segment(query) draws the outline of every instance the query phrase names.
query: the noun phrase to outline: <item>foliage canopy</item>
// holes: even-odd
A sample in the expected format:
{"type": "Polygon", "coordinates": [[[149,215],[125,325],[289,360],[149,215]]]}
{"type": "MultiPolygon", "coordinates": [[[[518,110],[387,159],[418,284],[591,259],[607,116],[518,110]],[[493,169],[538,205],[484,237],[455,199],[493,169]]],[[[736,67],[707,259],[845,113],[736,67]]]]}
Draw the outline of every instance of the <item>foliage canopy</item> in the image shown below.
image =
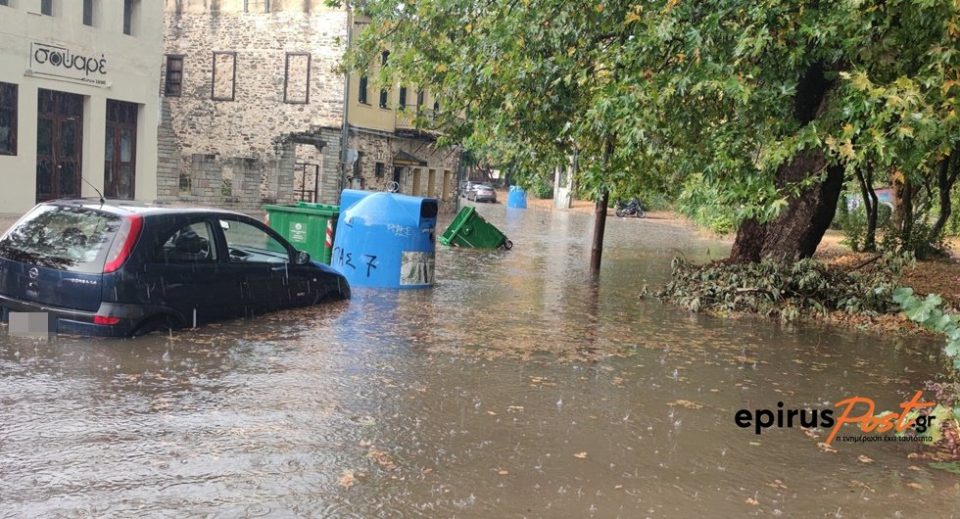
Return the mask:
{"type": "Polygon", "coordinates": [[[630,2],[546,0],[366,0],[359,8],[369,23],[348,54],[348,65],[361,69],[383,48],[391,49],[391,60],[379,78],[387,85],[402,81],[429,87],[444,109],[432,123],[444,128],[445,137],[497,163],[513,163],[528,173],[561,163],[574,148],[579,153],[582,185],[630,192],[642,186],[676,193],[688,178],[718,194],[718,203],[736,209],[738,218],[770,219],[801,186],[774,187],[775,170],[803,149],[824,148],[832,162],[848,169],[867,167],[925,176],[959,141],[958,124],[960,5],[954,0],[839,0],[827,3],[798,0],[720,0],[712,2],[657,0],[630,2]],[[803,79],[812,66],[821,68],[830,90],[812,123],[795,117],[803,79]],[[609,162],[600,160],[607,142],[614,144],[609,162]]]}

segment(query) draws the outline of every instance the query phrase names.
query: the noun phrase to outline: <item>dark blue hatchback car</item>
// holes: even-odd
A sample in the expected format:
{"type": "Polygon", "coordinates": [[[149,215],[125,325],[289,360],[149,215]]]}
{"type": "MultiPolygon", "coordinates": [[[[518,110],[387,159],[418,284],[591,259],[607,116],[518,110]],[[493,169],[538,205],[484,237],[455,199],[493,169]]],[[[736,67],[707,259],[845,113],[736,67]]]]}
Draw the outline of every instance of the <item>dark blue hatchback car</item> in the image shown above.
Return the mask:
{"type": "Polygon", "coordinates": [[[174,328],[350,297],[350,288],[344,277],[329,267],[310,260],[309,254],[297,250],[273,230],[247,215],[221,210],[139,206],[131,203],[70,200],[38,204],[0,237],[0,319],[7,322],[10,312],[48,312],[55,332],[99,336],[124,336],[144,334],[161,328],[174,328]]]}

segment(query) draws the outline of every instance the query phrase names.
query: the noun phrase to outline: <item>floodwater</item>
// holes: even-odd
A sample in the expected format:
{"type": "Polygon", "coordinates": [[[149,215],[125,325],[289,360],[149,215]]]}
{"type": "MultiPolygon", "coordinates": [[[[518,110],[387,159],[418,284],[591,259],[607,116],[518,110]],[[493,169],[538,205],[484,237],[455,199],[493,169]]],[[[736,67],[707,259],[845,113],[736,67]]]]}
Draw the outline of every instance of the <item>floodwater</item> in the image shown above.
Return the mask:
{"type": "Polygon", "coordinates": [[[724,256],[727,248],[656,220],[609,220],[604,267],[597,283],[587,273],[591,216],[493,205],[479,210],[515,242],[512,252],[439,249],[436,288],[404,293],[356,290],[352,301],[132,340],[55,339],[45,342],[0,336],[0,517],[448,517],[681,517],[685,516],[904,517],[959,514],[960,479],[910,456],[916,447],[898,443],[834,443],[835,452],[818,446],[828,431],[773,427],[758,435],[733,424],[738,409],[823,407],[851,395],[872,396],[880,409],[893,409],[938,371],[938,341],[889,337],[812,325],[789,327],[755,318],[721,319],[694,315],[641,296],[644,283],[656,288],[668,278],[670,258],[680,254],[697,261],[724,256]]]}

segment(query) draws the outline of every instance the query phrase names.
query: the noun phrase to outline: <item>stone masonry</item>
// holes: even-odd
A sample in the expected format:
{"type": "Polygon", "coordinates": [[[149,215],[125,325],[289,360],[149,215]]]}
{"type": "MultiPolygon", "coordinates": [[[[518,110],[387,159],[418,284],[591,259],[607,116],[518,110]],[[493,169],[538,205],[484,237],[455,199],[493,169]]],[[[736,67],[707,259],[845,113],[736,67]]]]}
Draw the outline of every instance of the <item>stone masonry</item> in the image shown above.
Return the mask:
{"type": "Polygon", "coordinates": [[[316,196],[317,202],[336,203],[340,185],[340,130],[343,118],[344,75],[336,69],[346,41],[347,12],[325,7],[322,0],[281,0],[248,2],[241,0],[165,0],[165,55],[182,57],[182,85],[179,97],[166,92],[166,65],[161,83],[161,122],[159,137],[158,196],[161,200],[214,205],[252,211],[264,203],[294,201],[294,187],[302,191],[304,179],[294,173],[319,167],[320,175],[316,196]]]}
{"type": "Polygon", "coordinates": [[[440,211],[445,213],[454,212],[457,201],[457,174],[461,154],[457,148],[437,148],[430,138],[408,137],[396,134],[368,131],[357,128],[350,128],[349,148],[358,150],[360,155],[350,174],[352,187],[378,191],[387,189],[389,183],[398,177],[399,193],[433,197],[440,201],[440,211]],[[427,164],[412,164],[395,162],[401,152],[427,164]]]}

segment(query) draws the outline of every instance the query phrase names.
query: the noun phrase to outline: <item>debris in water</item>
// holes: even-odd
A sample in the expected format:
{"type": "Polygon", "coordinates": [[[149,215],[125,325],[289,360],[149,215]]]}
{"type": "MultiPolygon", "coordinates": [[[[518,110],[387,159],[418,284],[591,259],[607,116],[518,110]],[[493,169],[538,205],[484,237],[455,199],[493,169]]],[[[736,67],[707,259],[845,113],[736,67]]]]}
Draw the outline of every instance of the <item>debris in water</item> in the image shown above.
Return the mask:
{"type": "Polygon", "coordinates": [[[353,486],[356,482],[354,471],[348,469],[343,472],[339,479],[339,485],[344,488],[349,488],[353,486]]]}

